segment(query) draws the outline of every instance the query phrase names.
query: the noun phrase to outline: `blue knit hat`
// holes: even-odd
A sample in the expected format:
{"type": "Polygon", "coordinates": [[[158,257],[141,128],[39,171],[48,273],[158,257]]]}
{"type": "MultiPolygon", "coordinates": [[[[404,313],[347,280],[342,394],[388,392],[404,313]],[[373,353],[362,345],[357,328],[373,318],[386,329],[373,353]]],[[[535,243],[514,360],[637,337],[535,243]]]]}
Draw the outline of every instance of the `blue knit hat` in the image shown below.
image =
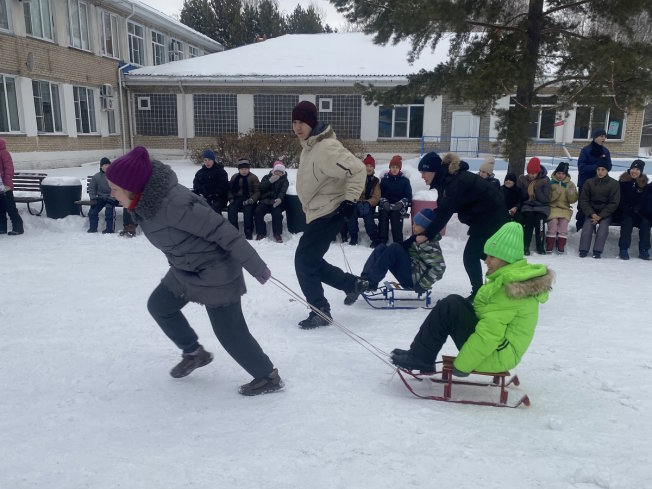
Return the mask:
{"type": "Polygon", "coordinates": [[[600,136],[606,136],[607,134],[604,128],[596,128],[592,133],[592,139],[595,139],[600,136]]]}
{"type": "Polygon", "coordinates": [[[435,217],[435,213],[432,209],[424,208],[417,213],[413,218],[414,224],[415,224],[425,229],[434,221],[435,217]]]}
{"type": "Polygon", "coordinates": [[[424,155],[420,161],[418,165],[418,171],[432,172],[439,173],[441,170],[442,165],[442,161],[439,155],[435,152],[429,152],[424,155]]]}
{"type": "Polygon", "coordinates": [[[215,162],[216,161],[214,152],[210,149],[206,149],[202,152],[201,156],[203,160],[204,159],[206,158],[211,160],[215,162]]]}

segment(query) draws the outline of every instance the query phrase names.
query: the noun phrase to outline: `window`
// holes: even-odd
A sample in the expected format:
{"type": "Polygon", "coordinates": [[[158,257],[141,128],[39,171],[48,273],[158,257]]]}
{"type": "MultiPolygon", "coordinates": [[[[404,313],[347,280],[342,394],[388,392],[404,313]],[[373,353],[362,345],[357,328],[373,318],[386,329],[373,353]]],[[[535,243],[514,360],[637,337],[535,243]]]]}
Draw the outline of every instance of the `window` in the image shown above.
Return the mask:
{"type": "Polygon", "coordinates": [[[73,86],[75,113],[77,132],[83,134],[96,133],[95,109],[93,93],[93,90],[83,87],[73,86]]]}
{"type": "Polygon", "coordinates": [[[145,65],[144,46],[144,27],[140,25],[130,22],[127,23],[128,34],[128,38],[130,62],[139,65],[145,65]]]}
{"type": "Polygon", "coordinates": [[[625,117],[623,112],[616,108],[596,107],[578,106],[576,109],[576,114],[573,137],[575,139],[582,140],[590,140],[593,130],[600,128],[604,128],[607,133],[607,139],[623,139],[624,121],[625,117]]]}
{"type": "Polygon", "coordinates": [[[178,136],[177,99],[176,94],[140,94],[136,97],[136,109],[135,113],[136,127],[137,134],[147,136],[178,136]]]}
{"type": "Polygon", "coordinates": [[[196,46],[189,45],[189,56],[190,58],[199,57],[200,55],[200,53],[199,48],[195,47],[196,46]]]}
{"type": "Polygon", "coordinates": [[[173,39],[172,38],[170,42],[169,53],[169,60],[170,62],[184,59],[184,47],[183,42],[173,39]]]}
{"type": "Polygon", "coordinates": [[[52,19],[50,5],[50,0],[24,0],[23,3],[26,28],[26,33],[32,36],[50,40],[54,40],[53,36],[52,19]]]}
{"type": "Polygon", "coordinates": [[[68,0],[70,39],[70,44],[71,46],[85,50],[89,50],[88,16],[87,13],[88,9],[87,4],[78,0],[68,0]]]}
{"type": "Polygon", "coordinates": [[[330,124],[335,133],[340,137],[356,139],[360,138],[362,97],[359,95],[317,95],[316,101],[319,108],[319,120],[327,124],[330,124]]]}
{"type": "Polygon", "coordinates": [[[44,81],[32,80],[34,102],[37,122],[37,128],[39,132],[44,133],[62,132],[61,111],[58,85],[44,81]]]}
{"type": "Polygon", "coordinates": [[[0,29],[8,30],[9,28],[9,20],[7,4],[7,0],[0,0],[0,29]]]}
{"type": "Polygon", "coordinates": [[[14,78],[4,76],[0,74],[0,132],[20,131],[19,122],[17,100],[16,87],[14,78]]]}
{"type": "Polygon", "coordinates": [[[273,134],[287,133],[292,131],[292,110],[299,100],[298,95],[254,95],[254,127],[255,131],[273,134]]]}
{"type": "Polygon", "coordinates": [[[153,60],[153,64],[156,65],[164,64],[166,61],[165,53],[166,49],[165,44],[165,35],[156,31],[152,31],[152,42],[153,60]]]}
{"type": "MultiPolygon", "coordinates": [[[[542,140],[554,138],[554,126],[556,115],[556,111],[557,97],[553,95],[537,95],[534,103],[530,111],[529,128],[528,137],[542,140]]],[[[510,110],[513,110],[517,103],[515,97],[510,97],[510,110]]]]}
{"type": "Polygon", "coordinates": [[[107,115],[108,129],[109,134],[117,134],[116,124],[115,111],[111,110],[106,112],[107,115]]]}
{"type": "Polygon", "coordinates": [[[421,138],[423,134],[423,126],[424,106],[423,101],[416,101],[418,102],[410,105],[382,106],[379,109],[379,119],[378,136],[382,138],[421,138]]]}
{"type": "Polygon", "coordinates": [[[227,133],[234,134],[238,133],[237,110],[237,96],[233,94],[193,94],[194,120],[195,136],[214,136],[227,133]]]}
{"type": "Polygon", "coordinates": [[[103,54],[115,58],[119,58],[119,45],[118,22],[118,17],[105,11],[102,15],[102,21],[103,25],[102,30],[103,54]]]}

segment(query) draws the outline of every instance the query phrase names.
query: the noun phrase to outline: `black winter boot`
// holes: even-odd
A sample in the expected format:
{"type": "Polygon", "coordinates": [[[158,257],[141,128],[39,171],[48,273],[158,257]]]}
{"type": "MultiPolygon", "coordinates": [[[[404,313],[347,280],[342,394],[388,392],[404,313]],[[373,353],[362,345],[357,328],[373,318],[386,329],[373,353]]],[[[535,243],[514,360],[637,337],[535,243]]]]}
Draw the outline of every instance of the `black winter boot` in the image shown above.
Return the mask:
{"type": "Polygon", "coordinates": [[[170,375],[175,378],[181,378],[186,376],[193,372],[196,369],[204,366],[212,362],[214,356],[209,352],[205,351],[201,345],[199,349],[192,353],[184,353],[182,356],[182,360],[170,371],[170,375]]]}
{"type": "Polygon", "coordinates": [[[434,372],[435,370],[434,364],[422,360],[413,355],[410,351],[395,349],[391,355],[391,360],[393,364],[401,368],[412,371],[418,370],[422,372],[434,372]]]}
{"type": "Polygon", "coordinates": [[[259,379],[253,379],[250,383],[240,386],[239,393],[246,396],[253,396],[277,391],[283,388],[284,384],[280,377],[276,368],[272,372],[266,376],[259,379]]]}
{"type": "Polygon", "coordinates": [[[361,278],[357,278],[354,285],[354,289],[348,292],[344,300],[344,305],[351,305],[356,302],[358,298],[361,293],[367,291],[369,287],[369,282],[361,278]]]}

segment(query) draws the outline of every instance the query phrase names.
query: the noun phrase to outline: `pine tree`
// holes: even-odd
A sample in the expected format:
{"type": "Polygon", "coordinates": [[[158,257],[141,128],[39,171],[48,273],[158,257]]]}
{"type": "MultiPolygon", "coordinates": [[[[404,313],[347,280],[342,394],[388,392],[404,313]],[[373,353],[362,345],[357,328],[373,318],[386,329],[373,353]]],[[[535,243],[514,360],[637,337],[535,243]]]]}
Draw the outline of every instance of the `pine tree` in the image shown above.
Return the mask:
{"type": "Polygon", "coordinates": [[[184,0],[183,6],[180,15],[180,22],[213,39],[220,42],[217,35],[218,27],[218,22],[214,12],[210,4],[209,0],[184,0]]]}
{"type": "Polygon", "coordinates": [[[320,16],[311,4],[305,11],[299,3],[291,14],[286,17],[287,32],[291,34],[299,34],[320,33],[325,32],[325,28],[322,25],[321,17],[320,16]]]}
{"type": "Polygon", "coordinates": [[[425,49],[434,48],[444,36],[450,37],[449,61],[410,77],[407,85],[384,91],[368,87],[365,98],[387,103],[412,100],[418,97],[446,95],[457,101],[473,102],[478,113],[494,110],[497,99],[510,95],[514,98],[513,108],[496,112],[499,117],[499,136],[509,160],[509,171],[523,174],[531,111],[536,105],[536,96],[553,88],[556,95],[556,108],[561,111],[576,105],[610,106],[620,110],[641,107],[652,90],[652,49],[632,27],[637,19],[652,14],[652,0],[612,0],[608,2],[589,0],[484,0],[471,1],[449,0],[329,0],[352,22],[360,24],[365,32],[375,35],[375,42],[382,44],[410,39],[412,46],[410,56],[413,60],[425,49]],[[605,22],[609,24],[610,30],[604,30],[605,22]]]}

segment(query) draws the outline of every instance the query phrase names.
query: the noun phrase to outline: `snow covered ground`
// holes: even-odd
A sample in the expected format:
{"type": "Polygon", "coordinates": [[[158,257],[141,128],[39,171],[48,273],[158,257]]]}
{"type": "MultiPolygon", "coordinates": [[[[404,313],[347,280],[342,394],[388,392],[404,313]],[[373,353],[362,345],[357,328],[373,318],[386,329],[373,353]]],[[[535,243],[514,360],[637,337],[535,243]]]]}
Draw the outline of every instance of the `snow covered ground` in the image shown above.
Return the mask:
{"type": "MultiPolygon", "coordinates": [[[[503,409],[420,400],[410,395],[392,370],[333,326],[308,332],[296,327],[308,311],[270,282],[263,286],[248,275],[243,307],[249,326],[284,378],[287,387],[282,393],[245,399],[236,392],[239,384],[250,381],[247,375],[218,345],[204,310],[193,303],[184,310],[206,348],[216,354],[214,363],[179,381],[167,375],[180,356],[147,313],[146,300],[168,268],[164,257],[141,234],[130,240],[113,235],[87,234],[87,218],[72,216],[59,220],[32,216],[19,204],[27,232],[21,237],[0,236],[0,332],[0,489],[303,488],[515,488],[640,489],[652,487],[650,466],[652,390],[652,333],[649,309],[652,262],[617,260],[617,228],[613,228],[602,260],[577,258],[578,233],[570,233],[567,255],[532,256],[530,261],[547,263],[558,275],[548,303],[542,306],[535,340],[517,370],[522,386],[513,389],[513,400],[526,391],[532,402],[531,408],[503,409]]],[[[394,311],[372,310],[361,300],[349,307],[343,305],[344,293],[326,288],[335,319],[387,353],[396,347],[407,347],[428,310],[394,311]]],[[[461,263],[466,227],[453,220],[442,243],[448,269],[432,293],[439,298],[451,293],[468,294],[471,288],[461,263]]],[[[299,237],[285,233],[283,245],[268,240],[252,243],[277,278],[299,292],[292,259],[299,237]]],[[[344,267],[343,251],[357,274],[371,251],[367,246],[332,245],[326,259],[344,267]]],[[[95,162],[84,167],[52,170],[49,175],[85,177],[99,168],[95,162]]],[[[183,184],[189,185],[197,168],[188,162],[171,162],[183,184]]],[[[426,190],[412,161],[404,164],[416,191],[426,190]]],[[[437,386],[414,385],[421,392],[439,394],[437,386]]],[[[482,388],[464,391],[468,396],[487,396],[482,388]]],[[[447,342],[442,353],[455,354],[455,346],[447,342]]]]}

